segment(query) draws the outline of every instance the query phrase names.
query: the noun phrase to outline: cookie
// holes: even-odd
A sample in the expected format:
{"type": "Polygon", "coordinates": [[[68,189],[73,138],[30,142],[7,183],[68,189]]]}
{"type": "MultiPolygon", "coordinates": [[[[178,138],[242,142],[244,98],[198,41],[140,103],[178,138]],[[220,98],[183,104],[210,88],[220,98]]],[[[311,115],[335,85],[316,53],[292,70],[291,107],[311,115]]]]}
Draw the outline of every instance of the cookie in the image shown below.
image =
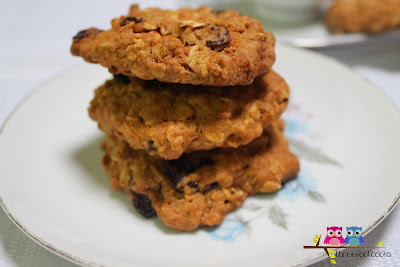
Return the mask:
{"type": "Polygon", "coordinates": [[[207,150],[219,147],[236,147],[247,144],[262,134],[264,128],[281,115],[288,103],[289,88],[285,80],[272,70],[260,76],[251,85],[230,87],[213,87],[189,85],[163,83],[156,81],[147,81],[132,77],[118,76],[97,89],[89,109],[89,116],[98,123],[99,128],[108,134],[116,136],[122,140],[126,141],[135,149],[145,149],[150,155],[161,157],[165,159],[178,159],[182,154],[198,150],[207,150]]]}
{"type": "Polygon", "coordinates": [[[201,226],[211,226],[220,224],[228,212],[240,207],[249,194],[264,193],[271,193],[281,189],[281,183],[295,176],[299,170],[299,163],[296,157],[289,151],[287,142],[282,134],[283,122],[279,120],[271,125],[261,136],[249,144],[235,149],[216,149],[208,151],[199,151],[183,155],[179,159],[169,161],[152,157],[142,150],[133,150],[127,143],[108,135],[102,147],[105,152],[102,162],[104,168],[111,180],[111,186],[117,190],[122,190],[130,194],[136,210],[145,217],[151,217],[156,215],[169,227],[179,230],[191,231],[201,226]]]}
{"type": "Polygon", "coordinates": [[[400,27],[400,0],[337,0],[328,11],[325,16],[325,22],[328,28],[334,33],[350,33],[355,32],[376,33],[385,31],[400,27]]]}
{"type": "Polygon", "coordinates": [[[128,16],[124,16],[112,20],[112,29],[104,31],[93,28],[79,32],[73,39],[71,53],[91,63],[99,63],[114,74],[121,74],[147,80],[156,79],[163,82],[216,86],[245,85],[252,83],[255,77],[269,70],[275,61],[275,55],[274,48],[275,38],[272,33],[264,32],[263,27],[260,21],[240,14],[232,10],[217,12],[208,7],[201,7],[197,9],[186,8],[175,11],[152,8],[141,10],[135,4],[131,9],[128,16]]]}

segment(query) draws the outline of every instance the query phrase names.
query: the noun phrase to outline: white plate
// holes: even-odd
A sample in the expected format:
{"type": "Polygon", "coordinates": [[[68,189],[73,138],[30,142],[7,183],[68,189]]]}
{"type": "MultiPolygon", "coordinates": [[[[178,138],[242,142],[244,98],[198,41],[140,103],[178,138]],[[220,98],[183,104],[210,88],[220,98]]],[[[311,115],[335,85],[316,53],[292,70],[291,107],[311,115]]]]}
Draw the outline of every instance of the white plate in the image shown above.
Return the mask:
{"type": "Polygon", "coordinates": [[[230,215],[220,228],[201,229],[192,233],[182,233],[165,228],[158,219],[147,220],[136,214],[127,195],[112,190],[100,164],[102,154],[99,148],[103,136],[88,117],[87,108],[95,87],[111,76],[99,66],[82,63],[53,79],[34,92],[13,114],[0,134],[0,193],[2,206],[13,221],[29,236],[38,243],[61,256],[83,265],[126,266],[143,266],[169,264],[175,266],[218,264],[233,266],[254,265],[273,266],[304,265],[325,258],[324,252],[317,249],[303,250],[303,245],[312,245],[314,234],[326,233],[326,226],[362,226],[366,235],[389,214],[399,199],[400,147],[400,116],[388,99],[378,90],[343,65],[310,52],[278,46],[276,70],[286,78],[292,89],[291,105],[285,115],[287,126],[286,134],[291,141],[293,150],[300,156],[302,169],[298,178],[288,183],[276,194],[251,197],[242,208],[230,215]]]}

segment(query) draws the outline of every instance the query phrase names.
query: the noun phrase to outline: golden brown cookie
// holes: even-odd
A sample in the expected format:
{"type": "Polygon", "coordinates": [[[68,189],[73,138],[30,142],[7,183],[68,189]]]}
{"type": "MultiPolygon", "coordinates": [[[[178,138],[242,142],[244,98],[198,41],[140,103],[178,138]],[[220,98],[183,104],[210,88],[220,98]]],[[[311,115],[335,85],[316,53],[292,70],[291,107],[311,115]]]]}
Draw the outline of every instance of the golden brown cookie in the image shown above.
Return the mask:
{"type": "Polygon", "coordinates": [[[112,74],[122,74],[148,80],[156,79],[165,82],[217,86],[244,85],[252,83],[253,79],[271,68],[275,60],[274,44],[276,39],[270,32],[264,32],[261,22],[253,18],[241,15],[237,12],[232,10],[217,12],[208,7],[201,7],[197,9],[186,8],[175,11],[152,8],[141,10],[135,4],[131,9],[129,15],[118,18],[112,20],[112,29],[104,31],[93,28],[79,32],[73,39],[71,50],[72,55],[81,56],[89,63],[99,63],[108,69],[112,74]]]}
{"type": "Polygon", "coordinates": [[[207,150],[219,147],[236,147],[247,144],[262,134],[264,128],[281,115],[288,103],[289,88],[285,80],[272,70],[267,73],[258,77],[252,84],[246,86],[224,87],[211,87],[163,83],[156,81],[148,81],[120,76],[108,81],[96,90],[95,97],[92,101],[89,110],[89,114],[92,119],[98,122],[99,128],[108,134],[114,135],[127,142],[135,149],[145,149],[150,155],[161,157],[165,159],[177,159],[184,153],[200,150],[207,150]]]}
{"type": "Polygon", "coordinates": [[[115,189],[130,193],[134,206],[139,213],[146,217],[157,215],[167,226],[179,230],[192,231],[203,225],[210,226],[220,224],[228,212],[241,206],[249,194],[274,192],[281,188],[281,183],[295,176],[299,170],[299,163],[296,157],[289,151],[287,142],[283,135],[283,122],[279,120],[266,130],[264,134],[249,144],[235,149],[216,149],[209,151],[199,151],[183,155],[179,159],[168,161],[151,157],[142,150],[134,150],[125,142],[111,136],[107,137],[102,147],[105,152],[102,163],[111,180],[111,186],[115,189]]]}
{"type": "Polygon", "coordinates": [[[396,28],[400,26],[400,0],[336,0],[334,3],[325,15],[325,21],[328,28],[334,33],[346,33],[357,32],[376,33],[385,31],[396,28]]]}

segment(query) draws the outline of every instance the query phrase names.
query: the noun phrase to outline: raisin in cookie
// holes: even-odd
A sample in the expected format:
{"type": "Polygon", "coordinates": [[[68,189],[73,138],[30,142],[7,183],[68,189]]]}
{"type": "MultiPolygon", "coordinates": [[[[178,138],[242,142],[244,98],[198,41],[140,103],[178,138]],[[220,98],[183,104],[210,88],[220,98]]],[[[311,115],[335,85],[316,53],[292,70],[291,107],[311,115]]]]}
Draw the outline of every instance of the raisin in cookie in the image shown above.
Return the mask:
{"type": "Polygon", "coordinates": [[[212,87],[189,85],[163,83],[156,81],[147,81],[136,78],[123,76],[117,76],[97,89],[89,109],[89,114],[92,119],[98,122],[99,128],[108,134],[114,135],[127,142],[135,149],[145,149],[150,155],[161,157],[165,159],[177,159],[184,153],[199,150],[207,150],[219,147],[237,147],[248,143],[262,134],[264,128],[281,115],[288,103],[289,88],[285,80],[272,70],[257,78],[251,85],[231,87],[212,87]]]}
{"type": "Polygon", "coordinates": [[[179,230],[191,231],[201,226],[213,226],[221,223],[228,212],[241,206],[249,194],[274,192],[281,188],[281,183],[295,176],[299,170],[299,163],[296,157],[289,151],[287,142],[282,134],[283,122],[279,120],[271,125],[262,135],[249,144],[235,149],[216,149],[208,151],[199,151],[183,155],[179,159],[169,161],[152,157],[141,150],[134,150],[126,143],[112,136],[107,137],[102,147],[105,152],[102,163],[111,180],[111,186],[115,189],[130,193],[136,210],[145,217],[151,217],[156,215],[169,227],[179,230]]]}
{"type": "Polygon", "coordinates": [[[72,55],[80,56],[90,63],[99,63],[108,69],[112,74],[122,74],[148,80],[155,79],[165,82],[215,86],[244,85],[252,83],[254,78],[270,69],[275,60],[274,48],[275,38],[270,32],[264,32],[261,22],[253,18],[241,15],[237,12],[230,10],[219,12],[215,12],[212,8],[204,7],[193,9],[186,8],[175,11],[152,8],[141,10],[135,4],[131,9],[129,15],[113,19],[111,30],[103,31],[93,28],[79,32],[73,39],[71,50],[72,55]]]}
{"type": "Polygon", "coordinates": [[[359,32],[374,33],[381,32],[400,27],[400,0],[337,0],[328,11],[325,17],[325,21],[328,27],[332,32],[337,33],[359,32]]]}

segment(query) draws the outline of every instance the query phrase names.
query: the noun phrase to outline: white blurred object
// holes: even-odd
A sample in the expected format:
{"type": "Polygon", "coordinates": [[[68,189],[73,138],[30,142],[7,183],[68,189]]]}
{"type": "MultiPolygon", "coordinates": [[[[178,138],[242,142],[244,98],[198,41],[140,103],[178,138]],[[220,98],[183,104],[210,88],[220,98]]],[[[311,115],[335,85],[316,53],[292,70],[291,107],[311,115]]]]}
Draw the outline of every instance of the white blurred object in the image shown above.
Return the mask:
{"type": "Polygon", "coordinates": [[[255,0],[254,11],[259,17],[264,18],[272,22],[279,23],[290,24],[309,21],[321,16],[322,12],[322,7],[328,0],[255,0]]]}

